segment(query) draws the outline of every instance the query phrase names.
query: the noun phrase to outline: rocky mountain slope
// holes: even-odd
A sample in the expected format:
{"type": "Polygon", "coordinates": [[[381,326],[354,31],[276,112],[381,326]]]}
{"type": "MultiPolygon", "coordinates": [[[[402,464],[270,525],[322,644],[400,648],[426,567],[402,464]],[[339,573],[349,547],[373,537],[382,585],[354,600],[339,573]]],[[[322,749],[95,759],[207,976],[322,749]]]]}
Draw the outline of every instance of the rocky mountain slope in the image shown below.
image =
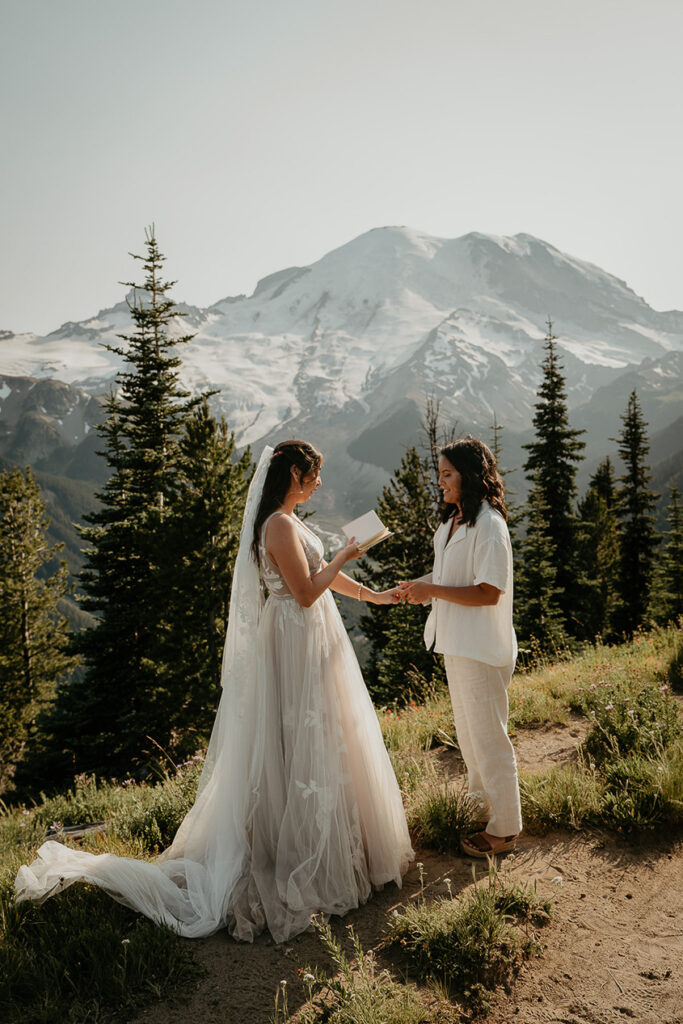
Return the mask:
{"type": "MultiPolygon", "coordinates": [[[[425,396],[438,397],[445,419],[487,435],[494,415],[506,427],[507,464],[518,464],[521,444],[528,438],[547,318],[552,317],[564,364],[573,419],[588,430],[587,468],[611,446],[630,388],[637,387],[653,434],[670,426],[682,412],[683,312],[655,312],[622,281],[527,234],[504,238],[474,233],[455,239],[440,239],[404,227],[376,228],[333,251],[309,267],[287,268],[262,279],[251,296],[228,297],[205,309],[181,304],[177,333],[197,332],[182,350],[184,382],[194,391],[217,388],[216,406],[225,413],[241,444],[261,445],[290,435],[310,438],[327,453],[325,491],[321,493],[321,515],[331,523],[368,505],[407,445],[416,439],[425,396]]],[[[79,324],[67,323],[45,337],[0,333],[0,453],[13,460],[38,460],[44,469],[88,479],[98,472],[93,454],[97,442],[88,432],[98,415],[93,396],[102,394],[116,373],[120,358],[103,347],[132,328],[127,305],[124,301],[79,324]]]]}

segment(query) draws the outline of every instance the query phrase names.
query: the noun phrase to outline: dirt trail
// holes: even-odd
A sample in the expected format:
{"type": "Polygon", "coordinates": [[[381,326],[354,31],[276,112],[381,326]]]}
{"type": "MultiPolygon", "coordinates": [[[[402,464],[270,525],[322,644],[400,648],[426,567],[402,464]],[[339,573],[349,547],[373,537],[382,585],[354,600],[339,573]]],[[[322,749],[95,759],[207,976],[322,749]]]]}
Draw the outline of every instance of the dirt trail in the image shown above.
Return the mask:
{"type": "MultiPolygon", "coordinates": [[[[655,835],[633,844],[600,834],[580,835],[555,833],[543,838],[522,836],[515,859],[505,868],[522,881],[537,880],[540,893],[558,892],[553,922],[540,933],[545,953],[525,966],[510,995],[498,994],[487,1024],[609,1024],[631,1020],[641,1024],[682,1024],[683,1012],[683,845],[655,835]],[[557,891],[551,881],[559,875],[564,881],[557,891]]],[[[157,1004],[138,1015],[134,1024],[269,1024],[273,1010],[273,998],[280,981],[286,979],[290,1014],[306,999],[296,968],[326,962],[316,935],[307,933],[280,947],[263,935],[252,945],[234,942],[224,933],[194,943],[195,952],[209,973],[182,1002],[157,1004]]],[[[419,870],[414,866],[405,878],[402,891],[392,885],[372,898],[369,903],[334,923],[335,933],[342,936],[348,923],[354,926],[366,950],[375,947],[385,932],[392,909],[420,895],[419,870]]],[[[585,729],[580,721],[571,721],[566,728],[548,728],[521,733],[515,738],[520,766],[528,772],[571,760],[585,729]]],[[[465,857],[443,856],[419,849],[416,857],[424,864],[426,897],[446,894],[446,877],[456,893],[472,883],[472,862],[465,857]]],[[[455,769],[454,752],[441,754],[449,770],[455,769]]],[[[486,870],[478,864],[478,878],[486,870]]]]}

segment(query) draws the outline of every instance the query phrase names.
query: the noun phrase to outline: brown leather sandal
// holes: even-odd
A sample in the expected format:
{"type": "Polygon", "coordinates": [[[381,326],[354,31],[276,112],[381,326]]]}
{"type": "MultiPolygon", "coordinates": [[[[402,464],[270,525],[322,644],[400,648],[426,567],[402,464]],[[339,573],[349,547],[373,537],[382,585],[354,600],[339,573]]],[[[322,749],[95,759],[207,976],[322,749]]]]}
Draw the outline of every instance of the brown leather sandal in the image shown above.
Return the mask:
{"type": "Polygon", "coordinates": [[[504,837],[504,841],[499,845],[493,848],[483,831],[478,831],[460,840],[461,849],[469,856],[483,859],[511,851],[516,848],[517,835],[504,837]]]}

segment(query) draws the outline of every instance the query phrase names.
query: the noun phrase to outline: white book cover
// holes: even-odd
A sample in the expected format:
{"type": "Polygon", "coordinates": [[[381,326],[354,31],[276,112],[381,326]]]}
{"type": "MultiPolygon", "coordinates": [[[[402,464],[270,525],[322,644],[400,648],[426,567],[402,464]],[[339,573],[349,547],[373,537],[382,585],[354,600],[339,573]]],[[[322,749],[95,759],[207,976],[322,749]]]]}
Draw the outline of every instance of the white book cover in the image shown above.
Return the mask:
{"type": "Polygon", "coordinates": [[[342,526],[342,531],[349,540],[354,536],[363,552],[388,537],[393,533],[387,529],[374,511],[370,511],[342,526]]]}

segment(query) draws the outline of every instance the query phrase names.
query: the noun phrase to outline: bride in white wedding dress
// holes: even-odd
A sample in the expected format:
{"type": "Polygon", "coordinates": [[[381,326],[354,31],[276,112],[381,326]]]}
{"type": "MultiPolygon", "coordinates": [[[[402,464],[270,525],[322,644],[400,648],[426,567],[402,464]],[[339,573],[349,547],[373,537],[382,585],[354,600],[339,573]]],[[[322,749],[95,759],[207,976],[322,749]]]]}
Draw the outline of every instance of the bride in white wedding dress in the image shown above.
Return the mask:
{"type": "Polygon", "coordinates": [[[306,442],[290,441],[264,450],[249,490],[234,574],[222,675],[223,690],[196,799],[170,847],[152,862],[87,853],[50,840],[42,845],[33,864],[19,868],[15,884],[18,900],[43,900],[77,881],[95,882],[117,900],[188,937],[207,936],[226,926],[236,938],[250,940],[266,926],[277,943],[308,928],[312,914],[343,914],[368,899],[372,889],[393,880],[398,886],[413,856],[400,794],[371,700],[330,589],[356,598],[390,605],[397,600],[396,591],[373,592],[340,572],[344,564],[360,554],[353,541],[326,565],[320,540],[294,514],[295,505],[308,499],[320,484],[321,455],[306,442]],[[265,602],[262,583],[270,594],[265,602]]]}

